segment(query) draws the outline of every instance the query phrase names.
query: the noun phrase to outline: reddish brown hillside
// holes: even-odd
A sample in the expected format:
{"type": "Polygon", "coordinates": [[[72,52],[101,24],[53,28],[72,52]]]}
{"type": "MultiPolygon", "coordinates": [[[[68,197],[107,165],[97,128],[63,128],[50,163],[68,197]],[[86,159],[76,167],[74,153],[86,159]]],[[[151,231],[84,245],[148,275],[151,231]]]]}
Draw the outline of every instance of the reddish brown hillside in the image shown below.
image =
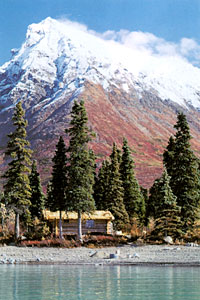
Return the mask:
{"type": "MultiPolygon", "coordinates": [[[[154,93],[144,93],[140,100],[135,95],[134,89],[128,94],[121,90],[114,87],[111,88],[111,92],[105,92],[101,85],[96,85],[87,81],[84,91],[79,95],[78,99],[84,99],[89,121],[89,125],[96,134],[96,138],[92,141],[91,146],[94,150],[99,162],[111,153],[112,143],[115,142],[121,148],[123,137],[126,137],[133,152],[133,156],[136,167],[136,175],[141,185],[145,187],[150,187],[155,179],[162,174],[162,153],[167,144],[169,138],[174,132],[173,126],[176,122],[176,114],[179,109],[183,111],[187,116],[194,139],[192,141],[192,147],[199,156],[200,148],[200,115],[198,111],[193,110],[189,111],[175,105],[171,102],[162,101],[154,93]]],[[[68,144],[68,138],[65,131],[69,123],[70,115],[70,110],[73,103],[69,97],[63,98],[59,101],[43,110],[42,101],[37,111],[27,108],[26,115],[29,121],[28,134],[34,152],[34,156],[38,161],[38,165],[44,187],[46,186],[51,174],[51,166],[56,144],[61,134],[68,144]]],[[[2,139],[2,145],[5,144],[6,133],[10,132],[11,116],[11,110],[5,116],[1,123],[3,130],[1,133],[2,139]]],[[[1,154],[1,173],[5,168],[6,164],[3,162],[1,154]]],[[[24,102],[24,108],[32,102],[24,102]]]]}
{"type": "MultiPolygon", "coordinates": [[[[92,146],[97,156],[101,158],[110,154],[113,141],[121,146],[123,137],[127,138],[133,151],[133,156],[135,161],[137,178],[142,186],[146,187],[150,187],[155,179],[162,173],[162,155],[170,137],[174,132],[173,126],[176,122],[176,114],[173,108],[165,104],[158,99],[152,104],[147,103],[148,99],[143,98],[144,104],[136,99],[132,99],[126,94],[122,94],[118,89],[109,94],[104,92],[101,86],[97,86],[93,84],[87,83],[86,89],[82,96],[85,101],[89,119],[92,129],[97,133],[97,137],[92,146]]],[[[200,137],[198,118],[196,122],[191,123],[191,130],[196,139],[192,139],[192,147],[199,152],[200,146],[198,142],[200,137]]],[[[195,115],[199,118],[199,114],[195,115]]]]}

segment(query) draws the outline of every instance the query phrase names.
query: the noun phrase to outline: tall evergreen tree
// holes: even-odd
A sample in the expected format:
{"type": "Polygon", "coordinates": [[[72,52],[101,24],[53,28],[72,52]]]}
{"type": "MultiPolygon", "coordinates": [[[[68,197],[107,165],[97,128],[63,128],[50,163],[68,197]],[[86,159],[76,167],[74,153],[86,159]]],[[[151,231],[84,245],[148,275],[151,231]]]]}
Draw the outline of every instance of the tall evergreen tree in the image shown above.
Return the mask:
{"type": "Polygon", "coordinates": [[[112,152],[110,156],[111,158],[110,172],[109,181],[109,190],[107,196],[107,209],[112,213],[115,218],[114,223],[115,229],[120,230],[124,228],[125,226],[129,224],[129,217],[127,212],[123,201],[124,195],[124,190],[123,185],[120,174],[120,168],[117,148],[114,142],[112,152]]]}
{"type": "Polygon", "coordinates": [[[167,172],[169,176],[173,176],[174,170],[173,172],[174,164],[175,147],[175,140],[173,136],[172,135],[169,139],[168,146],[167,144],[166,151],[164,151],[163,156],[163,161],[165,166],[167,170],[167,172]]]}
{"type": "Polygon", "coordinates": [[[140,185],[141,192],[143,196],[145,205],[145,214],[144,221],[144,225],[147,226],[149,222],[149,190],[141,186],[140,185]]]}
{"type": "Polygon", "coordinates": [[[170,140],[168,148],[164,153],[164,163],[170,176],[171,176],[170,185],[174,194],[176,195],[177,199],[177,203],[181,208],[181,216],[183,224],[183,229],[185,232],[193,228],[194,223],[198,216],[199,211],[200,195],[200,179],[198,165],[198,161],[191,149],[190,142],[191,138],[189,126],[187,122],[186,117],[183,113],[179,113],[177,117],[177,122],[174,126],[176,130],[174,141],[170,140]]]}
{"type": "Polygon", "coordinates": [[[63,139],[61,135],[56,146],[56,149],[55,154],[52,160],[53,162],[53,167],[51,183],[51,189],[48,190],[48,207],[53,211],[57,211],[58,209],[60,213],[59,228],[59,234],[61,239],[63,238],[62,221],[62,212],[63,210],[67,210],[67,200],[66,196],[67,180],[67,164],[66,147],[63,139]]]}
{"type": "Polygon", "coordinates": [[[160,179],[161,178],[159,178],[155,180],[149,191],[149,198],[147,208],[147,216],[148,218],[152,217],[155,219],[156,219],[160,208],[161,210],[162,208],[162,199],[161,199],[163,195],[160,195],[161,188],[160,179]]]}
{"type": "Polygon", "coordinates": [[[166,169],[165,169],[162,176],[154,185],[150,190],[150,202],[154,207],[155,229],[153,233],[157,237],[163,238],[169,235],[173,237],[180,237],[182,233],[181,229],[182,225],[180,215],[180,208],[176,202],[176,197],[173,193],[170,186],[169,181],[170,183],[170,178],[167,173],[166,169]]]}
{"type": "Polygon", "coordinates": [[[8,135],[9,139],[7,146],[6,155],[11,158],[11,160],[8,165],[8,170],[4,174],[5,179],[6,177],[6,182],[4,186],[4,190],[6,202],[6,205],[10,207],[14,210],[16,218],[15,219],[15,237],[18,238],[20,234],[19,223],[19,216],[22,214],[29,214],[29,207],[31,204],[30,200],[31,194],[31,190],[29,181],[29,177],[31,161],[30,162],[31,154],[30,145],[26,137],[27,136],[26,129],[28,123],[24,118],[25,113],[22,107],[21,102],[18,102],[14,111],[13,118],[12,118],[15,129],[13,132],[8,135]]]}
{"type": "Polygon", "coordinates": [[[88,120],[87,115],[84,104],[84,100],[79,103],[76,100],[72,108],[71,117],[70,127],[66,131],[67,134],[69,134],[70,140],[68,150],[69,155],[68,178],[67,196],[70,202],[70,208],[78,213],[78,235],[80,240],[82,240],[81,214],[84,212],[92,212],[95,208],[95,204],[93,196],[94,175],[95,163],[95,157],[93,151],[88,149],[88,144],[94,134],[89,129],[87,124],[88,120]]]}
{"type": "Polygon", "coordinates": [[[132,221],[134,217],[143,222],[145,217],[145,205],[144,198],[141,192],[140,187],[134,173],[134,164],[133,160],[131,156],[131,152],[126,139],[124,137],[123,142],[123,148],[122,146],[123,152],[120,167],[120,171],[122,183],[124,190],[124,203],[126,210],[127,211],[129,215],[130,221],[132,221]]]}
{"type": "Polygon", "coordinates": [[[52,190],[52,180],[49,180],[48,184],[47,182],[47,194],[45,204],[45,208],[47,208],[51,210],[52,210],[52,204],[50,203],[54,203],[54,200],[52,190]]]}
{"type": "Polygon", "coordinates": [[[31,205],[29,209],[31,214],[32,219],[33,218],[37,217],[39,219],[43,218],[42,217],[42,212],[44,208],[45,201],[45,197],[43,191],[42,193],[42,189],[40,179],[40,175],[37,170],[37,164],[35,159],[32,164],[31,173],[29,176],[30,185],[31,189],[31,195],[30,202],[31,200],[31,205]]]}
{"type": "Polygon", "coordinates": [[[106,210],[108,201],[107,197],[109,190],[110,167],[110,164],[108,160],[106,160],[102,162],[102,165],[100,169],[99,168],[98,177],[97,175],[95,179],[94,190],[94,196],[96,208],[99,210],[106,210]]]}

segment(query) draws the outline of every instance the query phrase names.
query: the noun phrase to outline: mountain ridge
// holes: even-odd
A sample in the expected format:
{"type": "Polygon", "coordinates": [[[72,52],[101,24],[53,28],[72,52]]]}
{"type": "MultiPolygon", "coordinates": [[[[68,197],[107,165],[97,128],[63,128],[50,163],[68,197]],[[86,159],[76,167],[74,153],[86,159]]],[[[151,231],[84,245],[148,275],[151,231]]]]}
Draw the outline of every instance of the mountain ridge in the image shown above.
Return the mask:
{"type": "Polygon", "coordinates": [[[178,56],[169,58],[145,55],[136,52],[113,41],[105,41],[91,32],[76,26],[71,22],[58,21],[48,18],[38,24],[33,24],[28,27],[26,39],[21,48],[13,51],[13,56],[11,60],[0,67],[0,146],[5,148],[6,136],[12,128],[11,119],[13,108],[18,101],[22,101],[29,122],[28,135],[43,173],[43,183],[50,176],[51,160],[59,135],[64,135],[64,130],[68,126],[73,99],[84,99],[89,118],[89,123],[93,130],[97,132],[97,138],[91,144],[100,160],[109,153],[113,140],[121,145],[123,136],[127,137],[130,144],[135,150],[136,170],[140,183],[146,186],[150,186],[155,178],[160,175],[162,168],[162,152],[167,143],[169,136],[174,133],[173,126],[176,122],[176,113],[181,110],[186,114],[194,137],[193,142],[193,148],[198,155],[200,148],[198,141],[200,137],[199,113],[200,105],[200,70],[178,56]]]}

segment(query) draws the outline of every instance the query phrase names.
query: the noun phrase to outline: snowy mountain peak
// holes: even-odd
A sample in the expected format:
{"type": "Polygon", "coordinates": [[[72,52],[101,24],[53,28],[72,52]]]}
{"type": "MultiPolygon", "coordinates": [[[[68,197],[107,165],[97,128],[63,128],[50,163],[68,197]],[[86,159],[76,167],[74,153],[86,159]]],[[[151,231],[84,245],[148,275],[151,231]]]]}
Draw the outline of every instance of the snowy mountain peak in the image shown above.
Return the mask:
{"type": "Polygon", "coordinates": [[[17,101],[19,95],[25,99],[27,94],[32,95],[37,87],[43,90],[42,95],[42,100],[46,99],[48,103],[50,98],[55,101],[61,96],[61,91],[66,94],[73,93],[80,93],[84,87],[84,81],[90,81],[102,85],[105,90],[110,90],[112,86],[121,89],[128,93],[136,93],[139,98],[145,90],[155,94],[163,100],[171,100],[185,107],[192,105],[196,108],[200,109],[200,69],[193,66],[188,62],[179,57],[169,57],[152,55],[128,48],[114,41],[108,41],[103,39],[93,32],[89,31],[85,27],[69,21],[58,21],[49,17],[37,24],[31,24],[28,28],[25,41],[20,50],[12,52],[13,58],[0,68],[0,89],[1,103],[6,103],[8,100],[13,101],[17,101]]]}
{"type": "Polygon", "coordinates": [[[120,145],[123,136],[127,137],[131,146],[135,149],[136,161],[139,167],[138,172],[141,179],[149,185],[161,174],[163,149],[173,131],[177,110],[183,110],[190,123],[196,152],[200,154],[200,130],[199,126],[200,112],[200,70],[181,57],[142,51],[136,47],[129,47],[112,40],[105,40],[102,35],[89,30],[83,25],[64,20],[56,20],[48,18],[37,24],[31,24],[28,28],[25,40],[21,48],[11,50],[12,58],[0,68],[0,147],[5,146],[7,134],[12,130],[11,123],[12,110],[17,102],[21,100],[25,109],[29,125],[27,129],[28,136],[37,158],[42,167],[44,178],[49,178],[52,157],[58,137],[64,133],[69,121],[72,102],[73,98],[84,99],[91,128],[98,134],[92,146],[97,153],[109,154],[113,141],[120,145]]]}

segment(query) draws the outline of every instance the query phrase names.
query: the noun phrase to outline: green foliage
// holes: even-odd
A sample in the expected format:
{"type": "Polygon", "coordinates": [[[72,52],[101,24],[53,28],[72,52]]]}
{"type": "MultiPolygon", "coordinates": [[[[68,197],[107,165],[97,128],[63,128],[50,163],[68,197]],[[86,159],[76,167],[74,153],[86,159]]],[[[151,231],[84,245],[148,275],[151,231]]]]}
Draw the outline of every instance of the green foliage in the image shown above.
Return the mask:
{"type": "Polygon", "coordinates": [[[183,233],[181,227],[181,221],[179,216],[180,214],[180,207],[177,206],[172,204],[167,210],[167,208],[162,210],[155,221],[155,229],[152,233],[152,235],[155,235],[158,239],[162,239],[167,236],[171,236],[173,238],[178,238],[182,237],[183,233]]]}
{"type": "Polygon", "coordinates": [[[91,141],[93,134],[89,129],[87,125],[88,120],[83,100],[79,103],[75,101],[72,108],[71,117],[70,127],[66,131],[70,138],[69,146],[67,150],[69,154],[68,177],[67,196],[70,202],[70,209],[81,213],[84,212],[89,212],[95,210],[95,204],[93,196],[94,175],[95,171],[95,157],[93,151],[88,149],[88,142],[91,141]]]}
{"type": "Polygon", "coordinates": [[[149,222],[149,190],[141,186],[140,189],[144,199],[145,207],[145,214],[144,221],[144,225],[147,226],[149,222]]]}
{"type": "Polygon", "coordinates": [[[46,199],[45,208],[47,208],[51,210],[52,210],[51,205],[51,203],[54,203],[54,201],[52,189],[52,181],[50,180],[47,185],[47,195],[46,199]]]}
{"type": "Polygon", "coordinates": [[[160,206],[162,206],[162,199],[161,201],[160,196],[162,197],[162,195],[160,195],[160,188],[161,188],[160,179],[156,179],[153,184],[149,191],[149,198],[147,206],[147,216],[148,218],[153,217],[155,219],[157,215],[157,212],[160,206]]]}
{"type": "Polygon", "coordinates": [[[4,174],[4,178],[6,178],[6,182],[4,186],[5,200],[6,205],[12,208],[16,214],[24,214],[28,215],[29,211],[28,209],[31,204],[30,200],[31,194],[31,190],[29,181],[29,177],[31,161],[30,160],[32,152],[29,147],[29,143],[26,138],[26,132],[27,122],[24,118],[25,113],[22,107],[21,101],[16,106],[14,113],[12,118],[15,129],[12,133],[8,135],[9,139],[7,146],[6,155],[12,159],[8,164],[8,169],[4,174]]]}
{"type": "Polygon", "coordinates": [[[0,220],[2,227],[3,227],[5,219],[6,219],[7,212],[3,199],[4,201],[4,195],[1,191],[0,194],[0,220]]]}
{"type": "Polygon", "coordinates": [[[42,191],[41,183],[40,180],[40,176],[37,170],[37,164],[35,160],[34,160],[32,164],[31,173],[29,176],[30,185],[31,189],[31,195],[30,202],[31,200],[31,205],[29,209],[31,214],[32,219],[33,218],[37,217],[39,219],[43,218],[42,217],[42,212],[44,208],[45,201],[45,197],[42,191]]]}
{"type": "Polygon", "coordinates": [[[177,203],[181,208],[181,217],[183,224],[183,229],[186,233],[186,231],[192,229],[199,212],[200,188],[200,179],[198,165],[198,161],[191,149],[190,142],[191,137],[190,132],[189,126],[187,122],[186,117],[183,113],[179,113],[177,117],[177,122],[175,126],[176,132],[175,137],[170,139],[168,146],[163,156],[164,158],[164,163],[170,176],[171,176],[170,185],[174,194],[176,195],[177,199],[177,203]]]}
{"type": "Polygon", "coordinates": [[[29,226],[29,228],[28,232],[25,233],[26,238],[29,240],[41,240],[49,236],[50,236],[50,230],[46,223],[45,222],[40,220],[36,217],[31,223],[29,226]]]}
{"type": "Polygon", "coordinates": [[[97,175],[95,179],[94,190],[94,196],[96,207],[99,210],[106,210],[107,208],[108,199],[107,198],[110,187],[109,185],[110,171],[110,164],[108,160],[106,160],[102,162],[102,165],[100,169],[99,168],[98,177],[97,175]]]}
{"type": "Polygon", "coordinates": [[[110,157],[111,159],[110,169],[109,184],[109,188],[107,196],[107,208],[113,215],[115,217],[114,224],[115,229],[120,230],[121,230],[126,227],[129,223],[129,217],[127,212],[123,201],[124,195],[124,190],[123,185],[120,174],[120,169],[118,152],[115,143],[113,145],[113,150],[110,157]]]}
{"type": "Polygon", "coordinates": [[[172,135],[169,139],[168,146],[167,144],[166,151],[164,151],[163,156],[163,161],[166,168],[169,176],[172,176],[173,174],[174,161],[175,149],[175,141],[173,136],[172,135]]]}
{"type": "Polygon", "coordinates": [[[165,169],[161,178],[156,180],[150,191],[149,203],[151,203],[151,214],[155,220],[155,229],[153,233],[155,235],[162,238],[168,235],[175,237],[179,237],[182,233],[181,229],[182,225],[180,217],[180,208],[176,202],[176,197],[173,193],[170,186],[169,181],[170,183],[170,178],[167,173],[166,169],[165,169]]]}
{"type": "Polygon", "coordinates": [[[165,169],[161,177],[155,181],[153,185],[150,189],[150,192],[149,201],[151,204],[151,210],[150,216],[154,217],[156,219],[162,209],[168,208],[169,205],[176,203],[176,197],[173,193],[170,186],[170,178],[168,174],[166,169],[165,169]]]}
{"type": "Polygon", "coordinates": [[[10,210],[6,207],[5,202],[4,193],[2,192],[0,192],[0,239],[2,236],[2,240],[0,241],[4,240],[6,242],[11,240],[9,239],[13,237],[13,232],[12,228],[15,220],[15,215],[13,211],[14,210],[10,210]]]}
{"type": "Polygon", "coordinates": [[[131,156],[131,152],[126,139],[124,139],[123,142],[123,148],[122,146],[123,152],[120,167],[120,171],[123,189],[124,189],[124,195],[123,199],[126,210],[128,213],[130,220],[137,218],[140,222],[144,223],[145,213],[145,203],[144,198],[141,192],[140,187],[134,173],[134,164],[133,160],[131,156]]]}
{"type": "Polygon", "coordinates": [[[67,200],[66,198],[67,176],[67,162],[66,149],[64,141],[61,135],[56,146],[56,149],[55,154],[52,160],[53,162],[53,167],[51,183],[48,188],[48,192],[47,193],[48,197],[48,201],[46,205],[50,210],[54,211],[61,210],[59,211],[65,210],[67,209],[66,204],[67,200]]]}

